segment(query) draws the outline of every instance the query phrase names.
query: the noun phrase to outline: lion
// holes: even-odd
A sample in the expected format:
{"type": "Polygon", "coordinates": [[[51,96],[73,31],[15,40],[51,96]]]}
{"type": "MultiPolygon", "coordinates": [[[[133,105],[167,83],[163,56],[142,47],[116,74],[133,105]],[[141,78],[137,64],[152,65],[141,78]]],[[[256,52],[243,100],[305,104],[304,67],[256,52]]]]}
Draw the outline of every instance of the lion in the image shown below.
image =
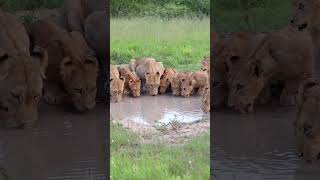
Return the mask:
{"type": "Polygon", "coordinates": [[[213,107],[221,107],[227,105],[228,93],[229,92],[228,81],[230,75],[233,71],[237,71],[239,65],[240,66],[246,62],[247,58],[252,52],[258,44],[262,41],[265,36],[266,35],[258,33],[242,32],[236,32],[232,34],[231,33],[230,37],[224,39],[220,39],[217,43],[216,47],[213,51],[213,65],[215,69],[213,73],[213,83],[212,85],[214,97],[213,98],[213,107]]]}
{"type": "Polygon", "coordinates": [[[39,20],[30,25],[30,36],[33,46],[39,46],[47,50],[49,60],[48,68],[46,72],[47,80],[46,78],[44,89],[44,99],[46,103],[54,105],[69,103],[73,104],[76,109],[81,112],[85,112],[91,110],[95,107],[97,87],[96,83],[98,71],[98,61],[91,53],[89,48],[84,38],[80,32],[73,32],[69,33],[55,24],[49,21],[39,20]]]}
{"type": "Polygon", "coordinates": [[[70,32],[73,31],[78,31],[82,33],[84,33],[85,19],[91,14],[95,12],[100,11],[106,13],[107,7],[107,2],[104,0],[65,0],[64,3],[64,11],[67,21],[68,27],[70,32]]]}
{"type": "Polygon", "coordinates": [[[119,67],[118,69],[120,73],[120,77],[121,76],[125,78],[124,91],[124,93],[127,95],[131,94],[134,97],[139,97],[140,95],[141,81],[139,77],[134,73],[130,71],[128,67],[119,67]]]}
{"type": "Polygon", "coordinates": [[[115,102],[119,102],[122,101],[124,89],[125,83],[125,78],[123,78],[120,74],[118,70],[115,66],[111,65],[110,66],[110,94],[113,99],[115,102]]]}
{"type": "Polygon", "coordinates": [[[298,29],[296,30],[309,32],[312,38],[314,49],[315,59],[318,59],[315,63],[315,70],[319,66],[320,50],[320,24],[319,26],[320,20],[319,21],[320,15],[320,1],[318,0],[294,0],[293,14],[290,21],[290,25],[298,29]]]}
{"type": "MultiPolygon", "coordinates": [[[[107,26],[108,17],[106,12],[102,11],[98,11],[91,14],[86,18],[85,23],[84,29],[85,31],[85,39],[87,40],[88,44],[93,51],[94,51],[95,55],[99,61],[99,68],[101,71],[98,77],[98,84],[103,84],[107,81],[107,77],[106,77],[104,72],[108,71],[107,70],[108,54],[106,50],[107,48],[108,50],[108,44],[109,40],[108,39],[109,29],[107,26]]],[[[97,92],[98,97],[105,98],[104,96],[104,92],[103,88],[98,88],[98,94],[97,92]]]]}
{"type": "Polygon", "coordinates": [[[173,78],[177,72],[175,69],[169,68],[165,68],[164,72],[161,78],[160,79],[160,85],[159,92],[162,94],[166,93],[166,91],[170,88],[171,90],[171,83],[173,78]]]}
{"type": "Polygon", "coordinates": [[[208,112],[210,112],[210,87],[207,83],[207,86],[205,86],[202,97],[201,98],[202,105],[201,107],[203,111],[207,113],[208,112]]]}
{"type": "Polygon", "coordinates": [[[320,81],[316,79],[310,78],[302,82],[299,89],[299,95],[297,101],[298,111],[296,120],[294,124],[295,128],[295,136],[298,150],[298,154],[303,157],[306,161],[311,162],[315,162],[313,161],[319,160],[320,154],[320,122],[318,116],[320,113],[319,105],[320,99],[320,81]]]}
{"type": "Polygon", "coordinates": [[[177,96],[181,95],[181,84],[183,78],[185,81],[186,77],[185,76],[185,72],[178,72],[173,76],[171,84],[172,95],[177,96]]]}
{"type": "Polygon", "coordinates": [[[194,90],[198,89],[198,90],[197,94],[201,96],[202,96],[204,89],[207,85],[208,81],[208,76],[207,72],[199,71],[195,71],[197,72],[190,73],[188,77],[185,81],[181,82],[181,95],[185,97],[189,97],[193,92],[194,90]]]}
{"type": "Polygon", "coordinates": [[[229,88],[228,106],[242,113],[249,113],[253,111],[253,107],[257,98],[264,88],[272,81],[280,81],[285,84],[280,97],[280,104],[284,106],[290,106],[295,105],[296,96],[300,82],[306,77],[312,76],[313,62],[313,57],[312,42],[310,37],[307,33],[298,31],[289,27],[286,27],[269,34],[264,39],[256,48],[250,57],[240,66],[238,66],[238,70],[231,74],[229,80],[229,88]]]}
{"type": "Polygon", "coordinates": [[[160,79],[164,72],[164,67],[162,63],[160,62],[156,62],[156,60],[152,58],[143,58],[139,60],[135,59],[131,59],[130,64],[130,70],[138,75],[142,82],[143,89],[148,91],[150,95],[155,96],[159,93],[158,92],[160,84],[160,79]]]}
{"type": "Polygon", "coordinates": [[[2,27],[0,30],[0,114],[4,116],[3,123],[5,127],[11,127],[22,128],[34,126],[38,120],[38,105],[42,96],[43,80],[46,78],[45,73],[48,62],[47,54],[45,50],[36,46],[31,52],[29,51],[30,43],[27,33],[24,27],[15,16],[4,11],[0,10],[0,23],[2,27]]]}
{"type": "Polygon", "coordinates": [[[202,65],[201,70],[208,73],[209,75],[210,73],[210,55],[208,56],[204,56],[201,62],[202,65]]]}

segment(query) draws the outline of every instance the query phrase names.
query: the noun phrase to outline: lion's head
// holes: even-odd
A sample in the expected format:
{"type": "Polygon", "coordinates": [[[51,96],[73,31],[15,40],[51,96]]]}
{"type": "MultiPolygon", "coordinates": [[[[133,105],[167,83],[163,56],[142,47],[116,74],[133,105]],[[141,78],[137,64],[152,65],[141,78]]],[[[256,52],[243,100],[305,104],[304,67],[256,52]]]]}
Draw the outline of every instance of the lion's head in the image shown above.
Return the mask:
{"type": "Polygon", "coordinates": [[[309,79],[302,83],[299,90],[298,103],[298,110],[297,119],[295,123],[296,133],[296,137],[299,142],[298,146],[298,150],[301,156],[303,156],[306,161],[312,162],[320,159],[320,119],[319,121],[320,109],[319,107],[320,103],[320,84],[319,80],[309,79]]]}
{"type": "Polygon", "coordinates": [[[293,13],[290,23],[299,30],[302,31],[306,29],[313,28],[314,26],[318,26],[319,23],[318,23],[320,15],[320,1],[318,0],[295,0],[293,4],[293,13]]]}
{"type": "Polygon", "coordinates": [[[228,80],[229,90],[228,102],[228,106],[242,113],[249,113],[253,111],[253,107],[256,99],[264,87],[264,83],[263,70],[259,61],[249,61],[242,66],[243,67],[229,77],[231,78],[228,80]]]}
{"type": "Polygon", "coordinates": [[[144,75],[145,75],[146,82],[146,86],[148,90],[150,95],[155,96],[159,93],[158,92],[160,84],[160,79],[163,73],[163,69],[162,71],[163,66],[162,63],[156,62],[151,62],[147,64],[147,69],[144,75]]]}
{"type": "Polygon", "coordinates": [[[60,65],[60,73],[64,87],[64,88],[70,97],[76,109],[82,112],[90,110],[94,108],[96,103],[96,97],[97,87],[96,82],[98,74],[98,62],[96,58],[89,52],[89,48],[86,43],[81,34],[75,32],[71,33],[72,41],[72,49],[70,44],[66,45],[58,41],[58,44],[62,50],[63,54],[62,62],[61,60],[60,65]]]}
{"type": "Polygon", "coordinates": [[[175,76],[176,72],[176,70],[175,69],[167,68],[164,71],[164,72],[161,78],[160,79],[160,87],[159,92],[162,94],[164,94],[171,84],[172,81],[174,76],[175,76]]]}
{"type": "Polygon", "coordinates": [[[0,49],[0,114],[2,114],[1,111],[5,114],[6,118],[5,126],[10,127],[21,127],[19,128],[28,127],[34,125],[38,119],[38,104],[42,96],[43,80],[45,77],[45,72],[47,67],[48,59],[46,51],[36,46],[31,57],[29,54],[18,54],[12,55],[0,49]]]}
{"type": "Polygon", "coordinates": [[[191,93],[192,89],[193,91],[193,86],[195,82],[193,79],[190,79],[192,74],[194,73],[190,72],[185,72],[181,78],[180,80],[181,86],[181,96],[188,97],[191,93]]]}
{"type": "Polygon", "coordinates": [[[122,77],[118,78],[111,78],[110,81],[110,94],[113,99],[115,102],[119,102],[122,101],[123,96],[124,88],[125,79],[122,77]]]}
{"type": "Polygon", "coordinates": [[[176,73],[172,79],[171,83],[172,95],[177,96],[179,96],[181,93],[181,80],[184,75],[184,73],[183,72],[180,72],[176,73]]]}

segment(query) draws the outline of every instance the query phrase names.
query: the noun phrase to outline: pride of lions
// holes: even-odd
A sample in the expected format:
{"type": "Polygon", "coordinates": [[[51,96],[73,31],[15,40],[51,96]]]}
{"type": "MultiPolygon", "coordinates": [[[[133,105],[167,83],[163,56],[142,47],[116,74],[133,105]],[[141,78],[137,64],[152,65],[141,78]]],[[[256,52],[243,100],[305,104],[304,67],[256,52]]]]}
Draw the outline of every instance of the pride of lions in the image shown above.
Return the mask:
{"type": "Polygon", "coordinates": [[[161,62],[157,62],[154,58],[146,57],[147,58],[135,59],[131,59],[130,63],[125,65],[110,65],[110,95],[115,102],[120,102],[124,96],[128,96],[139,97],[141,91],[146,92],[153,96],[160,94],[164,94],[168,92],[175,96],[179,96],[188,97],[196,92],[197,94],[201,96],[203,111],[208,112],[210,111],[210,91],[209,84],[210,62],[210,57],[204,57],[202,61],[202,68],[195,72],[179,72],[172,68],[165,68],[161,62]]]}
{"type": "Polygon", "coordinates": [[[71,0],[66,0],[62,16],[65,18],[66,25],[57,23],[54,19],[46,18],[40,19],[30,24],[23,25],[13,14],[0,10],[0,118],[0,122],[6,127],[20,128],[33,126],[38,119],[38,104],[42,98],[46,103],[53,105],[72,104],[79,112],[85,112],[95,108],[96,102],[98,73],[101,65],[107,61],[107,34],[108,32],[106,24],[107,16],[105,12],[106,4],[104,0],[89,1],[71,0]]]}
{"type": "MultiPolygon", "coordinates": [[[[213,107],[216,108],[223,106],[227,106],[241,113],[252,113],[257,104],[265,104],[271,101],[271,98],[277,97],[281,106],[296,106],[298,110],[297,117],[294,124],[295,129],[299,155],[307,161],[311,162],[320,159],[320,81],[316,79],[315,72],[320,71],[314,66],[320,62],[320,4],[320,0],[295,0],[293,17],[290,21],[289,25],[273,32],[267,33],[236,32],[225,38],[217,39],[213,43],[213,65],[214,69],[213,76],[213,107]],[[281,92],[275,91],[275,89],[281,89],[281,92]]],[[[212,35],[218,37],[217,32],[212,35]]]]}

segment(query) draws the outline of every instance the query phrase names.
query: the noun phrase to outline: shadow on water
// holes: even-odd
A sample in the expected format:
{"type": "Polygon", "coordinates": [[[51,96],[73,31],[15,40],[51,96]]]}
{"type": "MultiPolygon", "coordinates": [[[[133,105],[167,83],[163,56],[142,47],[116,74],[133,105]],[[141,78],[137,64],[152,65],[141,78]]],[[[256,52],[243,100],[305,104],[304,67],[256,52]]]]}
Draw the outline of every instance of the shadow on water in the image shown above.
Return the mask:
{"type": "Polygon", "coordinates": [[[268,107],[258,107],[255,113],[248,115],[243,115],[227,110],[219,110],[213,113],[214,117],[212,122],[214,143],[212,146],[213,150],[211,161],[213,172],[213,179],[220,180],[256,180],[261,179],[284,180],[316,180],[320,179],[320,164],[309,165],[297,156],[294,138],[294,132],[293,123],[296,111],[293,107],[289,108],[273,106],[268,107]]]}
{"type": "Polygon", "coordinates": [[[83,114],[71,112],[54,106],[40,105],[40,120],[37,128],[26,130],[0,129],[0,167],[3,167],[8,175],[14,180],[67,180],[71,179],[84,180],[104,180],[105,164],[104,159],[106,155],[103,151],[103,134],[105,129],[106,110],[103,104],[99,104],[93,112],[83,114]]]}

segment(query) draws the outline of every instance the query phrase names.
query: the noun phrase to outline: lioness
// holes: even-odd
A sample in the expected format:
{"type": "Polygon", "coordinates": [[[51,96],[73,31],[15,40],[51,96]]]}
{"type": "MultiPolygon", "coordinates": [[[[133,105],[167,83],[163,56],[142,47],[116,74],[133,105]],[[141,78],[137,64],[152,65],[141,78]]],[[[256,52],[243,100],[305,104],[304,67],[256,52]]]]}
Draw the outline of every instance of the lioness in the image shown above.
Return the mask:
{"type": "Polygon", "coordinates": [[[1,27],[0,32],[0,116],[4,116],[3,120],[6,127],[24,127],[34,125],[38,118],[38,104],[42,96],[43,80],[45,77],[45,73],[48,61],[46,52],[42,49],[38,47],[35,47],[31,55],[29,51],[30,45],[29,38],[23,25],[18,21],[16,17],[6,12],[0,11],[0,23],[1,27]]]}
{"type": "Polygon", "coordinates": [[[198,89],[198,95],[202,96],[205,87],[207,86],[208,80],[208,76],[207,72],[201,71],[195,71],[197,72],[190,73],[190,74],[186,80],[181,83],[181,95],[185,97],[188,97],[193,94],[191,93],[195,90],[198,89]]]}
{"type": "Polygon", "coordinates": [[[129,94],[130,94],[134,97],[139,97],[140,95],[141,81],[139,77],[134,73],[130,71],[128,67],[119,67],[118,69],[120,73],[120,77],[121,76],[125,78],[124,91],[124,93],[128,95],[129,94]]]}
{"type": "Polygon", "coordinates": [[[123,96],[124,89],[125,83],[125,79],[122,77],[120,75],[118,70],[115,66],[111,65],[110,66],[110,94],[112,98],[113,98],[115,102],[120,102],[122,100],[123,96]]]}
{"type": "Polygon", "coordinates": [[[213,58],[214,58],[212,62],[215,69],[213,73],[213,89],[212,91],[214,95],[213,100],[213,107],[219,107],[227,105],[227,101],[229,89],[228,84],[228,80],[231,72],[236,71],[237,73],[238,66],[246,62],[247,58],[252,52],[255,47],[261,42],[265,35],[246,32],[237,32],[230,35],[230,37],[224,39],[220,39],[213,50],[213,58]]]}
{"type": "Polygon", "coordinates": [[[298,103],[298,109],[297,118],[294,124],[295,126],[295,133],[298,150],[299,155],[304,157],[305,161],[313,162],[320,159],[320,121],[319,117],[320,113],[319,105],[320,99],[320,81],[313,79],[306,79],[301,85],[299,90],[298,103]]]}
{"type": "Polygon", "coordinates": [[[171,83],[173,78],[177,72],[176,71],[175,69],[169,68],[165,68],[164,72],[161,78],[160,79],[160,87],[159,92],[162,94],[166,93],[167,90],[171,87],[171,83]]]}
{"type": "Polygon", "coordinates": [[[294,105],[297,92],[300,83],[303,78],[311,76],[312,73],[313,57],[312,43],[310,37],[307,33],[301,32],[289,27],[287,27],[269,34],[261,43],[260,43],[252,54],[245,63],[238,67],[238,71],[234,71],[229,80],[229,88],[230,88],[228,100],[228,105],[242,113],[247,113],[252,112],[255,101],[264,88],[269,82],[278,80],[284,82],[284,88],[280,97],[280,105],[294,105]]]}
{"type": "Polygon", "coordinates": [[[75,32],[69,33],[62,29],[52,22],[40,20],[30,25],[30,37],[34,46],[36,45],[45,48],[48,52],[49,64],[46,73],[47,78],[45,83],[44,92],[44,99],[49,104],[55,104],[72,103],[76,108],[78,110],[82,112],[93,109],[95,106],[96,90],[97,92],[96,82],[98,70],[98,63],[96,58],[91,55],[88,47],[81,33],[75,32]]]}
{"type": "Polygon", "coordinates": [[[150,95],[154,96],[158,94],[158,90],[160,85],[160,77],[163,75],[164,71],[164,67],[162,63],[160,62],[156,62],[155,59],[151,58],[144,58],[140,60],[132,59],[130,62],[130,69],[137,74],[142,81],[142,87],[148,91],[150,95]]]}
{"type": "Polygon", "coordinates": [[[104,13],[107,8],[107,2],[104,0],[65,0],[64,3],[64,11],[67,21],[70,33],[72,31],[78,31],[83,33],[84,31],[84,22],[87,16],[94,12],[99,11],[103,11],[104,13]]]}

